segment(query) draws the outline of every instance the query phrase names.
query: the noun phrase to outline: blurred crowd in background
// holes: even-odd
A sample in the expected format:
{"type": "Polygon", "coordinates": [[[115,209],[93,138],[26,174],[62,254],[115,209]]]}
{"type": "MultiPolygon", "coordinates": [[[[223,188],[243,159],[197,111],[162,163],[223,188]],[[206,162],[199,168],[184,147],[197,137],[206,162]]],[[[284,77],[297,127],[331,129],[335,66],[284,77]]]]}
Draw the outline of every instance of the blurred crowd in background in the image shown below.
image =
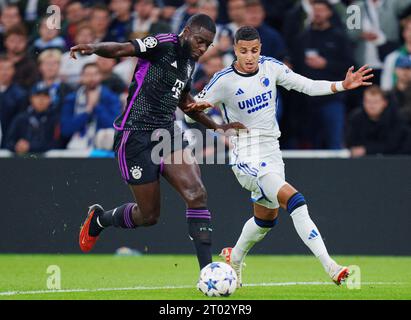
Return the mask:
{"type": "MultiPolygon", "coordinates": [[[[310,97],[280,89],[280,100],[277,114],[282,134],[280,142],[283,149],[318,149],[337,150],[349,148],[353,157],[378,154],[411,154],[411,0],[362,0],[358,1],[322,0],[104,0],[98,1],[40,0],[0,0],[0,148],[9,150],[18,154],[39,153],[54,149],[111,149],[114,131],[112,122],[125,106],[128,89],[137,60],[135,56],[119,59],[106,59],[95,55],[81,56],[76,60],[70,59],[69,48],[75,44],[107,41],[122,42],[156,33],[179,33],[191,15],[204,12],[217,22],[217,32],[214,44],[200,60],[195,72],[192,86],[193,94],[199,93],[216,72],[234,63],[233,36],[240,26],[251,25],[259,31],[262,43],[262,55],[270,56],[282,61],[296,72],[316,80],[343,80],[349,67],[369,64],[375,71],[374,87],[323,97],[310,97]],[[61,29],[48,28],[47,8],[51,5],[59,6],[62,16],[61,29]],[[358,11],[347,12],[347,6],[357,4],[358,11]]],[[[184,123],[184,116],[179,110],[175,115],[183,127],[201,127],[184,123]]],[[[210,113],[218,121],[222,121],[221,112],[217,108],[210,113]]]]}

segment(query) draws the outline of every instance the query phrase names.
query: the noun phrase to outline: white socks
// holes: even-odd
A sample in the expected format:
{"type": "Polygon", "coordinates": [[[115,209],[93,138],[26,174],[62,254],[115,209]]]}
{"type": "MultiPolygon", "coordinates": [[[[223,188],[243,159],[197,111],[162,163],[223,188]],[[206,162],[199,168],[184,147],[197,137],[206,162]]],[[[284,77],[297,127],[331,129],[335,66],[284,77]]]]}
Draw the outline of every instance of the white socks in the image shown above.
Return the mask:
{"type": "Polygon", "coordinates": [[[272,228],[263,228],[257,225],[253,216],[245,224],[242,230],[242,232],[235,246],[232,251],[231,258],[235,263],[241,263],[250,249],[258,242],[262,240],[265,236],[272,228]]]}
{"type": "MultiPolygon", "coordinates": [[[[330,257],[328,253],[320,233],[309,215],[307,205],[304,205],[297,208],[292,212],[291,217],[293,221],[295,229],[302,240],[305,244],[319,260],[328,274],[337,267],[337,263],[330,257]]],[[[253,216],[245,224],[242,230],[242,232],[235,246],[232,251],[231,258],[234,263],[241,263],[251,248],[258,242],[262,240],[271,229],[272,228],[264,228],[257,225],[253,216]]]]}
{"type": "Polygon", "coordinates": [[[291,216],[296,230],[298,234],[305,244],[320,261],[322,264],[326,272],[328,273],[336,267],[336,263],[329,255],[326,248],[320,233],[318,229],[314,223],[311,219],[309,215],[307,205],[304,205],[297,208],[292,212],[291,216]]]}

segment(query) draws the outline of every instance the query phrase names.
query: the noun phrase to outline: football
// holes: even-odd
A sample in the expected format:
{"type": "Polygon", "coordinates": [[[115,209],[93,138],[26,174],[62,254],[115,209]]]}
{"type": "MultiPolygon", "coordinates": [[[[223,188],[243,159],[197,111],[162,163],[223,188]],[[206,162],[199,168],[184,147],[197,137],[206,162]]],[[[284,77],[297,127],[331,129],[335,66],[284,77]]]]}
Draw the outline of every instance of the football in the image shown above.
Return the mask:
{"type": "Polygon", "coordinates": [[[225,297],[229,296],[235,292],[237,285],[237,276],[235,272],[231,266],[226,263],[220,262],[213,262],[204,267],[201,271],[199,280],[197,286],[198,289],[207,296],[212,297],[224,296],[225,297]]]}

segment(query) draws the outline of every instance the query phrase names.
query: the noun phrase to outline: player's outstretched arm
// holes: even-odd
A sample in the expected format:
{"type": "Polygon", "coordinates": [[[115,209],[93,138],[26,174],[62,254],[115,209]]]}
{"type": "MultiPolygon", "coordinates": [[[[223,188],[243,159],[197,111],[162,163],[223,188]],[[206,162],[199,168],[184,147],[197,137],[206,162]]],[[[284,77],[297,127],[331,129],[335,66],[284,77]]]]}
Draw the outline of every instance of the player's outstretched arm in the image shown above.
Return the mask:
{"type": "Polygon", "coordinates": [[[277,81],[278,85],[282,86],[288,90],[292,89],[310,96],[321,96],[333,94],[348,90],[352,90],[364,86],[369,86],[373,84],[369,80],[375,76],[371,73],[374,70],[365,65],[355,72],[354,71],[354,67],[349,68],[345,78],[343,81],[335,82],[323,80],[313,80],[293,72],[286,67],[283,67],[283,71],[280,75],[277,81]]]}
{"type": "MultiPolygon", "coordinates": [[[[374,75],[370,73],[374,70],[367,65],[365,65],[355,72],[353,72],[354,70],[354,66],[350,67],[347,72],[346,77],[342,84],[345,90],[352,90],[358,88],[362,86],[370,86],[374,83],[367,81],[374,77],[374,75]]],[[[336,93],[339,92],[338,87],[337,89],[335,82],[332,87],[332,91],[336,93]]]]}
{"type": "Polygon", "coordinates": [[[70,48],[70,56],[74,59],[76,59],[76,52],[80,52],[81,54],[88,55],[96,54],[103,57],[109,58],[113,58],[129,56],[135,56],[135,48],[131,42],[122,43],[110,42],[100,42],[102,43],[90,44],[80,44],[70,48]]]}

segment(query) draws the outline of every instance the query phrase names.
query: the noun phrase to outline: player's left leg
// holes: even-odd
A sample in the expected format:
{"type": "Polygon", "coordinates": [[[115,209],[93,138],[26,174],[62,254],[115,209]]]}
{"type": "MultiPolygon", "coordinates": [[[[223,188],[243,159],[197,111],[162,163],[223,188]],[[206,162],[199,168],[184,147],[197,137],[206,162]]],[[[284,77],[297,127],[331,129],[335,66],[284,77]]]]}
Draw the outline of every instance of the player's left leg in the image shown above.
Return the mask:
{"type": "MultiPolygon", "coordinates": [[[[334,282],[338,284],[348,276],[348,268],[339,266],[329,255],[320,233],[317,227],[311,219],[304,196],[288,183],[284,183],[276,195],[269,188],[265,188],[267,198],[271,199],[274,198],[278,199],[280,206],[288,212],[292,218],[295,229],[302,240],[306,245],[319,260],[323,266],[326,272],[330,275],[334,282]]],[[[269,174],[261,178],[261,185],[264,187],[278,184],[281,180],[274,174],[269,174]]]]}
{"type": "Polygon", "coordinates": [[[174,152],[166,158],[164,162],[163,176],[177,191],[182,197],[186,204],[186,215],[190,237],[193,241],[196,249],[200,269],[212,262],[211,247],[211,235],[212,231],[211,222],[211,214],[207,207],[207,195],[206,190],[202,182],[201,177],[200,169],[190,149],[186,148],[174,152]]]}
{"type": "Polygon", "coordinates": [[[262,206],[255,202],[254,207],[254,216],[247,221],[244,226],[241,234],[232,252],[231,258],[237,262],[241,262],[249,251],[256,243],[261,241],[266,235],[277,223],[278,209],[270,209],[262,206]]]}
{"type": "Polygon", "coordinates": [[[220,255],[225,259],[227,263],[231,265],[236,272],[238,280],[238,287],[240,287],[242,283],[242,269],[245,257],[252,247],[257,243],[263,240],[266,235],[277,223],[278,209],[273,209],[267,208],[257,203],[254,203],[254,216],[247,221],[243,227],[241,234],[236,244],[233,248],[224,248],[220,255]]]}

